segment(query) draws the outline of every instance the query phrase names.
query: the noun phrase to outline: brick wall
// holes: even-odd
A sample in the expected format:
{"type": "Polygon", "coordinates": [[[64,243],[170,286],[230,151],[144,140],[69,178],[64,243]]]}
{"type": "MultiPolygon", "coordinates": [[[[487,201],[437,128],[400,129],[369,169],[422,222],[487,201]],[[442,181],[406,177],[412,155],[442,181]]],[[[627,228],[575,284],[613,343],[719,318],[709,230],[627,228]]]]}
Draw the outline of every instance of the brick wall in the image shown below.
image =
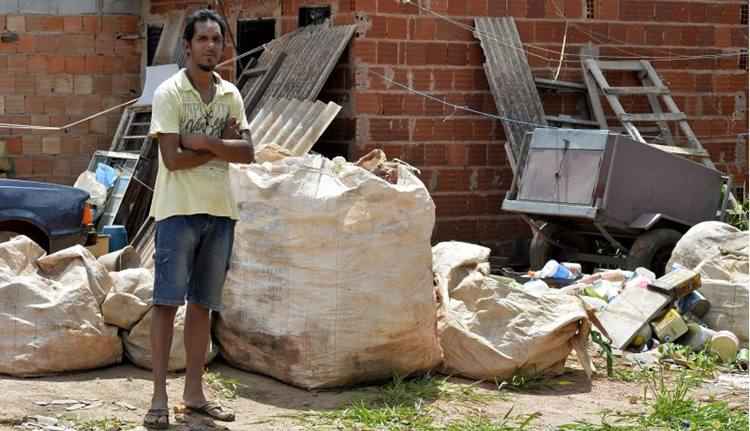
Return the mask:
{"type": "MultiPolygon", "coordinates": [[[[357,35],[319,97],[342,104],[344,108],[316,149],[345,149],[351,160],[374,148],[383,148],[390,157],[397,157],[419,167],[437,205],[436,240],[456,239],[484,243],[507,255],[512,240],[529,236],[528,228],[514,216],[501,213],[499,207],[512,178],[503,150],[504,132],[500,123],[484,117],[455,110],[440,103],[405,91],[377,75],[382,75],[443,100],[493,114],[497,112],[482,68],[483,54],[471,31],[395,0],[223,0],[231,29],[236,32],[236,18],[271,17],[277,19],[277,35],[296,29],[299,6],[331,5],[333,24],[358,24],[357,35]]],[[[591,41],[601,47],[601,55],[616,56],[681,57],[720,53],[727,49],[747,48],[747,26],[740,23],[742,1],[683,1],[595,0],[592,19],[585,18],[584,0],[421,0],[422,5],[463,25],[471,25],[473,16],[515,16],[523,42],[542,48],[530,48],[550,60],[528,57],[536,76],[549,78],[554,74],[567,20],[569,53],[577,53],[580,45],[591,41]]],[[[731,173],[741,185],[747,178],[747,140],[738,141],[737,133],[747,133],[748,74],[738,66],[738,57],[653,62],[655,67],[672,90],[679,106],[688,114],[693,128],[721,170],[731,173]]],[[[172,9],[206,6],[215,2],[184,0],[152,0],[145,5],[148,21],[172,9]]],[[[545,109],[549,114],[574,112],[578,101],[569,96],[544,96],[545,109]]],[[[561,71],[561,79],[581,82],[577,56],[568,56],[561,71]]],[[[636,111],[645,107],[643,100],[625,101],[626,108],[636,111]]],[[[624,85],[629,77],[611,75],[612,82],[624,85]]],[[[10,100],[11,109],[21,110],[17,97],[10,100]]],[[[26,152],[17,142],[7,148],[26,152]]],[[[31,135],[32,148],[42,135],[31,135]]],[[[18,67],[8,54],[9,66],[18,67]]]]}
{"type": "MultiPolygon", "coordinates": [[[[73,15],[10,14],[0,16],[0,33],[18,40],[0,43],[0,122],[49,126],[61,126],[136,97],[140,93],[141,41],[136,38],[122,38],[122,36],[138,36],[140,17],[136,15],[73,15]]],[[[68,133],[0,129],[0,171],[11,177],[72,184],[79,173],[85,170],[94,150],[110,148],[112,136],[120,118],[119,111],[69,129],[68,133]]]]}

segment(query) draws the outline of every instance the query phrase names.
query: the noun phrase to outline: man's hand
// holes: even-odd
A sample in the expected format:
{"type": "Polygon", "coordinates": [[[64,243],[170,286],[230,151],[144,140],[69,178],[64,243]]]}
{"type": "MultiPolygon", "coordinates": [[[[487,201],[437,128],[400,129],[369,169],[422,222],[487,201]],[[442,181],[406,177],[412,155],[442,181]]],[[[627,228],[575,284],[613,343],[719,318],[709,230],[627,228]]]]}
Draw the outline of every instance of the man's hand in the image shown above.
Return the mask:
{"type": "Polygon", "coordinates": [[[180,140],[180,144],[182,148],[198,152],[204,151],[204,152],[209,150],[210,144],[209,140],[207,136],[199,135],[189,135],[184,137],[180,140]]]}
{"type": "Polygon", "coordinates": [[[227,121],[224,128],[222,132],[221,139],[234,140],[242,139],[241,132],[239,128],[239,124],[235,117],[230,117],[227,121]]]}

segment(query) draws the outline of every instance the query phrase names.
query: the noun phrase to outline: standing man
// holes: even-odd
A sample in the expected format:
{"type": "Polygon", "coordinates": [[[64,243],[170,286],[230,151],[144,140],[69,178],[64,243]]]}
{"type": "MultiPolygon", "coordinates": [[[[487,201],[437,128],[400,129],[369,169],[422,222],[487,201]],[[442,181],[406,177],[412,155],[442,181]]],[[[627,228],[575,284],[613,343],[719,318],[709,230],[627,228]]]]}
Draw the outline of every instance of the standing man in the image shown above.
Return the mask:
{"type": "Polygon", "coordinates": [[[212,10],[199,10],[188,17],[183,35],[187,66],[160,85],[154,95],[151,124],[149,134],[157,139],[160,150],[159,165],[151,211],[156,223],[155,278],[153,300],[154,307],[151,330],[152,362],[154,389],[151,406],[144,419],[144,425],[150,428],[164,429],[169,426],[169,413],[166,386],[166,375],[176,310],[187,301],[184,341],[187,361],[183,400],[187,409],[224,421],[234,421],[234,413],[214,401],[207,401],[202,386],[202,376],[210,337],[210,310],[221,311],[222,290],[231,255],[235,222],[238,218],[238,211],[230,190],[228,176],[228,162],[249,163],[254,162],[254,152],[240,92],[233,84],[222,79],[214,70],[221,58],[225,42],[226,22],[212,10]]]}

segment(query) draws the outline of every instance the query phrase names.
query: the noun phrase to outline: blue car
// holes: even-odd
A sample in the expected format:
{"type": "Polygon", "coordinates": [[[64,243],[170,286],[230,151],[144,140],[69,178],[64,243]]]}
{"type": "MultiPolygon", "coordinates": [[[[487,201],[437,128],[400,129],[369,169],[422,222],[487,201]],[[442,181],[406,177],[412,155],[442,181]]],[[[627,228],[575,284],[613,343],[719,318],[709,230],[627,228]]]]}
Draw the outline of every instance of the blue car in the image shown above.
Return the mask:
{"type": "Polygon", "coordinates": [[[87,201],[90,193],[73,187],[47,183],[8,179],[0,179],[0,243],[18,235],[26,235],[50,253],[78,244],[90,245],[96,242],[96,233],[92,223],[93,211],[87,201]]]}

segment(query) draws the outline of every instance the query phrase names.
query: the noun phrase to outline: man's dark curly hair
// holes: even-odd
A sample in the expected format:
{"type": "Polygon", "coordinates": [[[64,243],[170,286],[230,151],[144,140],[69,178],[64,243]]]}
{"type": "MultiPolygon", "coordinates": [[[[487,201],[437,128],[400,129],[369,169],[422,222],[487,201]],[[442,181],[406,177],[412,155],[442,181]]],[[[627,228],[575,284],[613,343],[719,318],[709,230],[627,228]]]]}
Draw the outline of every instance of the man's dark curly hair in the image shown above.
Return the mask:
{"type": "Polygon", "coordinates": [[[192,41],[195,31],[195,22],[205,22],[211,20],[216,22],[220,26],[222,38],[226,37],[227,24],[221,16],[212,10],[208,9],[202,9],[194,12],[186,19],[186,23],[182,38],[188,42],[192,41]]]}

